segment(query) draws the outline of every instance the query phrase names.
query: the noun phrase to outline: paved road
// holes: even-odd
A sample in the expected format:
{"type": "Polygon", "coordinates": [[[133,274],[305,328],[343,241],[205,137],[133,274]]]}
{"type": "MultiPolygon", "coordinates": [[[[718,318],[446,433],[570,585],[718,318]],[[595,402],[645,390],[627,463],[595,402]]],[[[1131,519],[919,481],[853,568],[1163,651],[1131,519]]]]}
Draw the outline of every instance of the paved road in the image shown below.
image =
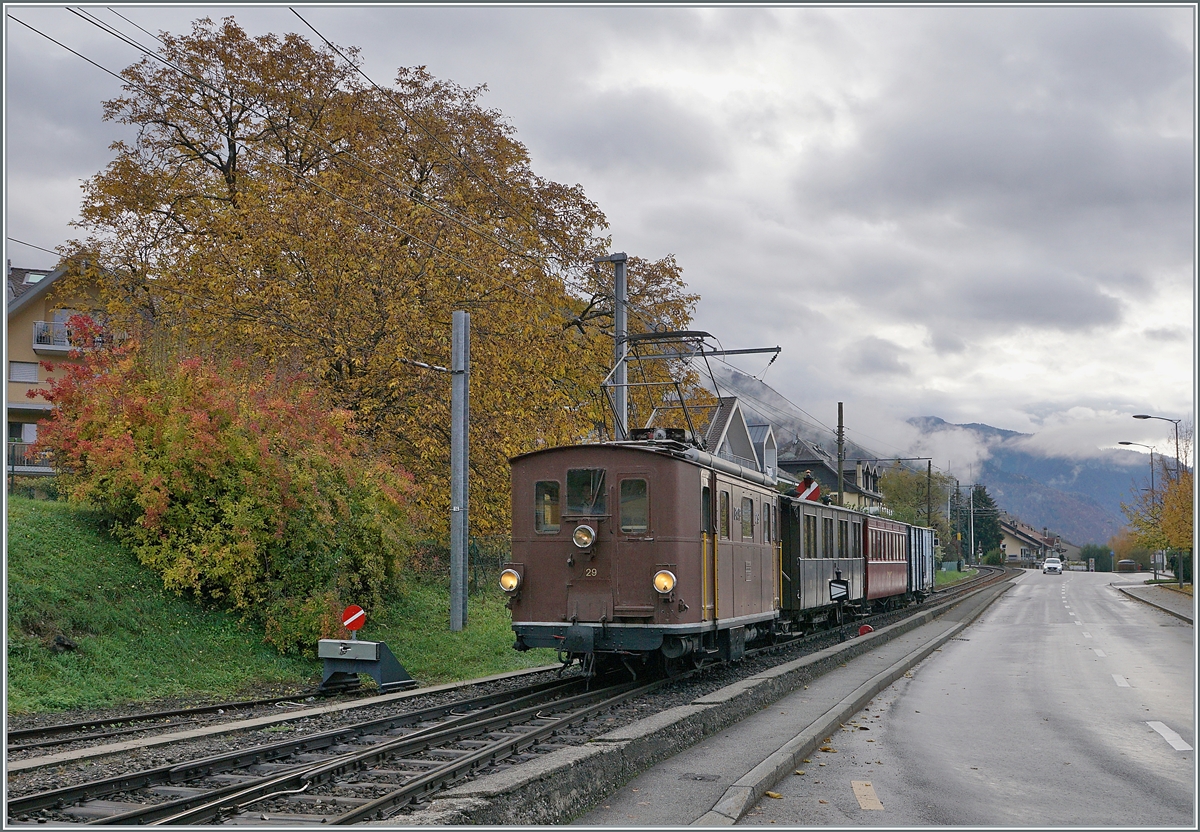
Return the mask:
{"type": "Polygon", "coordinates": [[[814,752],[800,768],[805,774],[786,776],[772,788],[781,799],[763,798],[739,821],[739,825],[862,826],[979,825],[984,826],[1195,826],[1194,647],[1191,625],[1131,598],[1109,585],[1122,578],[1102,573],[1033,574],[1027,574],[968,629],[889,688],[830,737],[829,752],[814,752]]]}

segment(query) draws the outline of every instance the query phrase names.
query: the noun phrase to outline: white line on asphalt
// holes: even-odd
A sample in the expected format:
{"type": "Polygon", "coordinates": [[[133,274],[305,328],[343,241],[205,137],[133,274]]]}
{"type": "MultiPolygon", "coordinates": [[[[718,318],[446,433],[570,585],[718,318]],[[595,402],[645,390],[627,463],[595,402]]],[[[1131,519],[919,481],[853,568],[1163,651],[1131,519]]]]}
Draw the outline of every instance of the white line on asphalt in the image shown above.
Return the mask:
{"type": "Polygon", "coordinates": [[[1068,615],[1073,617],[1076,616],[1076,613],[1072,612],[1071,611],[1068,615]]]}
{"type": "Polygon", "coordinates": [[[1086,638],[1092,638],[1092,636],[1091,634],[1087,632],[1083,632],[1083,636],[1086,638]]]}
{"type": "Polygon", "coordinates": [[[1116,674],[1112,674],[1112,677],[1118,687],[1131,687],[1129,683],[1123,676],[1116,674]]]}
{"type": "Polygon", "coordinates": [[[1102,657],[1106,657],[1106,655],[1101,649],[1093,648],[1094,651],[1097,656],[1102,657]]]}
{"type": "Polygon", "coordinates": [[[1170,744],[1172,748],[1178,751],[1188,751],[1193,750],[1193,747],[1184,741],[1180,735],[1161,722],[1153,721],[1147,723],[1150,727],[1162,736],[1170,744]]]}
{"type": "MultiPolygon", "coordinates": [[[[1074,624],[1082,626],[1082,622],[1078,620],[1077,619],[1074,623],[1074,624]]],[[[1073,615],[1074,615],[1074,613],[1070,614],[1073,615]]]]}

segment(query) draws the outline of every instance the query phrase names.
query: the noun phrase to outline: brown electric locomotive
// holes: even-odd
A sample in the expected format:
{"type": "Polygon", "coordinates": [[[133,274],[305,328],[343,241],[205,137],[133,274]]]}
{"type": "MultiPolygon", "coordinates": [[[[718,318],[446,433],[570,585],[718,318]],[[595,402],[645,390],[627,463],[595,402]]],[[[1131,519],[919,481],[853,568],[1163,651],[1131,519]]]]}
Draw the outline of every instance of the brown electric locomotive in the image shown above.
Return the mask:
{"type": "Polygon", "coordinates": [[[517,649],[554,648],[567,660],[580,659],[589,670],[599,660],[662,657],[668,668],[742,656],[748,642],[782,633],[801,631],[879,606],[921,599],[932,584],[932,530],[920,529],[914,539],[930,543],[917,552],[905,530],[912,527],[835,506],[785,497],[778,492],[772,477],[678,441],[643,440],[559,447],[530,452],[512,459],[512,560],[501,575],[501,585],[508,594],[517,649]],[[918,569],[910,566],[910,552],[922,559],[918,569]]]}

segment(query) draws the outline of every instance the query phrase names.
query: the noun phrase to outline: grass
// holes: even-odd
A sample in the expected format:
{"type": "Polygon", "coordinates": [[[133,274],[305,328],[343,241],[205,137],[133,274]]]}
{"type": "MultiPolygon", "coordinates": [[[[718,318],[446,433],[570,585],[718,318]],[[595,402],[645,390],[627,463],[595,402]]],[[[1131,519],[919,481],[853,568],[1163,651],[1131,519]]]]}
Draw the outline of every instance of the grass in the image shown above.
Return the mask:
{"type": "Polygon", "coordinates": [[[964,571],[947,571],[939,570],[935,572],[935,586],[943,586],[953,584],[963,580],[975,577],[978,573],[978,569],[969,569],[964,571]]]}
{"type": "MultiPolygon", "coordinates": [[[[156,574],[139,564],[130,551],[106,536],[95,513],[68,503],[9,497],[7,523],[7,707],[9,714],[103,707],[181,697],[212,699],[259,695],[269,690],[300,691],[320,683],[322,663],[314,658],[281,655],[262,642],[262,629],[225,611],[164,591],[156,574]],[[53,649],[56,635],[73,641],[78,648],[64,652],[53,649]]],[[[554,662],[553,651],[516,653],[505,603],[499,588],[469,597],[468,627],[459,633],[450,633],[448,591],[445,585],[414,580],[382,610],[373,611],[359,638],[385,641],[410,674],[423,684],[460,680],[554,662]]]]}

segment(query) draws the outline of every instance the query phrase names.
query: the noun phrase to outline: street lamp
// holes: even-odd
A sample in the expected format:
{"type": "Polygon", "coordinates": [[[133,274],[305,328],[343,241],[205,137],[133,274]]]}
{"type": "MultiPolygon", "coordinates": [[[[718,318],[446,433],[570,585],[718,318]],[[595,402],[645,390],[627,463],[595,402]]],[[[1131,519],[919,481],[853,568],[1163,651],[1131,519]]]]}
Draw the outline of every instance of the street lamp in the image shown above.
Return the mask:
{"type": "MultiPolygon", "coordinates": [[[[1137,414],[1132,417],[1141,420],[1155,419],[1170,422],[1174,424],[1175,434],[1175,456],[1176,462],[1175,479],[1177,483],[1180,479],[1181,469],[1179,438],[1179,424],[1181,420],[1145,414],[1137,414]]],[[[1183,570],[1183,553],[1179,552],[1176,556],[1176,565],[1175,569],[1177,576],[1180,588],[1184,587],[1183,570]]]]}
{"type": "Polygon", "coordinates": [[[1170,422],[1174,424],[1175,433],[1176,467],[1175,475],[1178,481],[1180,473],[1180,457],[1179,434],[1179,424],[1181,420],[1164,417],[1143,414],[1133,415],[1133,418],[1141,420],[1155,419],[1170,422]]]}
{"type": "Polygon", "coordinates": [[[1155,498],[1154,474],[1153,457],[1156,450],[1156,446],[1147,445],[1140,443],[1125,441],[1121,441],[1117,444],[1128,446],[1137,446],[1146,447],[1151,450],[1150,457],[1150,477],[1152,504],[1155,498]]]}

